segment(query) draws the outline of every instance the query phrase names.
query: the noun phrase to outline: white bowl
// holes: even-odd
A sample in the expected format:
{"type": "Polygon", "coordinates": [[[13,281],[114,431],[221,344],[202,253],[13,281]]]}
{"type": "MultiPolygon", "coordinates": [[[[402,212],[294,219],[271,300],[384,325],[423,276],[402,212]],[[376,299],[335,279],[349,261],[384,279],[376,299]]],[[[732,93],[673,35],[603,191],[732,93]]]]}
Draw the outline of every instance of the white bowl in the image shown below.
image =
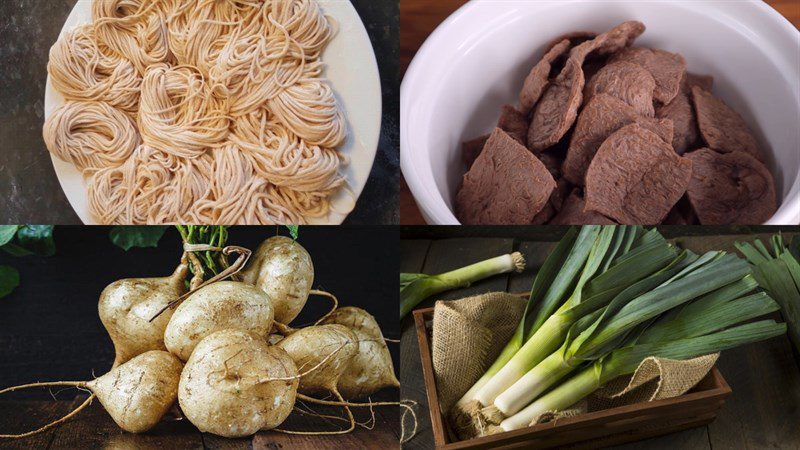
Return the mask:
{"type": "MultiPolygon", "coordinates": [[[[351,163],[343,169],[352,193],[343,189],[332,198],[332,209],[326,219],[312,221],[316,224],[340,224],[355,207],[356,202],[364,188],[371,172],[380,136],[382,101],[380,80],[377,62],[368,34],[357,12],[350,2],[338,0],[318,0],[325,14],[333,19],[338,32],[321,57],[326,66],[326,74],[347,117],[348,132],[347,139],[339,151],[348,156],[351,163]]],[[[82,175],[75,167],[53,156],[52,161],[62,189],[71,205],[84,224],[98,224],[89,212],[87,192],[82,175]]],[[[81,25],[91,22],[91,0],[79,0],[64,25],[61,35],[81,25]]],[[[49,117],[66,100],[53,87],[48,75],[45,97],[45,116],[49,117]]]]}
{"type": "Polygon", "coordinates": [[[501,106],[507,103],[514,104],[527,72],[541,56],[546,43],[563,33],[581,30],[603,32],[626,20],[640,20],[648,28],[635,44],[661,48],[682,54],[690,71],[714,76],[714,93],[742,115],[769,157],[768,164],[775,177],[780,208],[767,224],[800,224],[800,32],[784,18],[760,0],[718,1],[683,1],[657,0],[629,2],[592,0],[545,0],[539,1],[473,0],[452,15],[436,29],[419,51],[406,73],[401,90],[401,165],[404,176],[427,222],[433,224],[459,224],[453,212],[454,199],[464,171],[460,156],[461,142],[487,133],[495,126],[501,106]]]}

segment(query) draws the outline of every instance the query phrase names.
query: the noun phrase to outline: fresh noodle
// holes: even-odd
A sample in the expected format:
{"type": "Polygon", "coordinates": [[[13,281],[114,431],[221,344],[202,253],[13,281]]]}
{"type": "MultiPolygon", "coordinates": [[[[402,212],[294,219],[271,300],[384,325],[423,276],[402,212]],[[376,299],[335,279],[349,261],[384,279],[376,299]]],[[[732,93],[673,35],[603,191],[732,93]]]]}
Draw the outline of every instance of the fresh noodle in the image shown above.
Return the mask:
{"type": "Polygon", "coordinates": [[[134,121],[121,111],[103,102],[79,102],[70,101],[56,110],[45,124],[44,137],[47,146],[58,158],[71,163],[80,171],[91,174],[98,169],[118,166],[124,163],[137,147],[140,140],[134,121]]]}
{"type": "Polygon", "coordinates": [[[158,224],[181,223],[248,224],[302,224],[326,218],[331,211],[331,198],[348,186],[342,171],[348,159],[337,151],[347,134],[345,116],[325,76],[321,55],[333,35],[333,28],[315,0],[95,0],[92,7],[93,23],[66,33],[53,47],[48,68],[55,88],[70,101],[49,117],[43,130],[47,147],[55,156],[76,166],[86,176],[90,213],[101,224],[158,224]]]}
{"type": "Polygon", "coordinates": [[[138,110],[142,78],[130,62],[114,54],[108,49],[97,43],[93,25],[87,25],[75,29],[65,34],[51,49],[48,69],[54,88],[69,100],[102,101],[134,115],[138,110]]]}

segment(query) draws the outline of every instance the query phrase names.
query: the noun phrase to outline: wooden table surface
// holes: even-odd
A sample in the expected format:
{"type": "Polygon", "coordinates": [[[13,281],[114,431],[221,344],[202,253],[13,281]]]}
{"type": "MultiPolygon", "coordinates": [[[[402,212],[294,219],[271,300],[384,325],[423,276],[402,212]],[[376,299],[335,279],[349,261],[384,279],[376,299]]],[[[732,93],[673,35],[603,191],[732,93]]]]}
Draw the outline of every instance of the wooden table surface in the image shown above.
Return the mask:
{"type": "MultiPolygon", "coordinates": [[[[618,449],[633,450],[640,448],[701,450],[749,448],[800,449],[800,361],[786,336],[759,343],[725,351],[717,364],[733,391],[714,422],[705,426],[618,447],[618,449]]],[[[415,239],[401,241],[401,272],[420,273],[439,273],[459,267],[469,262],[477,261],[516,250],[524,254],[529,267],[521,274],[495,277],[475,284],[468,288],[446,293],[425,301],[418,307],[432,307],[437,299],[455,299],[490,291],[524,292],[530,289],[536,271],[554,244],[543,241],[528,241],[517,238],[466,238],[431,240],[415,239]]],[[[411,314],[402,321],[401,368],[401,397],[419,402],[420,433],[402,448],[418,450],[434,448],[419,354],[419,348],[411,314]]],[[[685,247],[699,252],[714,249],[732,250],[732,242],[753,236],[729,235],[727,236],[678,237],[674,239],[685,247]]]]}
{"type": "MultiPolygon", "coordinates": [[[[469,0],[400,0],[400,19],[401,23],[400,44],[401,71],[404,73],[417,51],[427,38],[440,23],[469,0]]],[[[401,186],[400,209],[401,223],[411,225],[425,225],[424,220],[404,179],[402,179],[401,186]]],[[[764,0],[796,26],[800,29],[800,0],[764,0]]]]}
{"type": "MultiPolygon", "coordinates": [[[[185,420],[164,420],[152,430],[145,434],[133,434],[121,431],[96,400],[92,405],[70,421],[37,436],[19,440],[0,440],[0,450],[25,449],[71,450],[85,448],[98,448],[120,450],[222,449],[226,450],[271,449],[301,450],[342,449],[399,449],[399,414],[396,408],[375,408],[375,421],[372,431],[360,426],[351,433],[343,435],[317,436],[306,436],[285,434],[273,431],[261,432],[250,438],[228,439],[201,432],[185,420]]],[[[0,401],[0,433],[29,431],[66,414],[84,401],[85,396],[72,401],[0,401]]],[[[280,427],[289,430],[333,430],[340,429],[341,423],[327,419],[305,416],[295,413],[280,427]]],[[[368,426],[371,419],[369,411],[353,411],[358,420],[368,426]]],[[[341,412],[331,408],[321,409],[314,407],[314,411],[341,416],[341,412]]]]}

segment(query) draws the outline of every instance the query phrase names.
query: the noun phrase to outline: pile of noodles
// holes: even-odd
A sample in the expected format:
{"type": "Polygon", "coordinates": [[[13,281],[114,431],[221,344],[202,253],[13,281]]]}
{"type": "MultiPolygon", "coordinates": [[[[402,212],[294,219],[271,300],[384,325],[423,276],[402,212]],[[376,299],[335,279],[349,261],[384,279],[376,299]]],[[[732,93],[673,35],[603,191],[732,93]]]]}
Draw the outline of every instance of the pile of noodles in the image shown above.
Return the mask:
{"type": "Polygon", "coordinates": [[[68,101],[50,116],[43,129],[47,149],[82,172],[87,180],[90,211],[98,222],[105,224],[206,223],[223,224],[300,224],[329,215],[332,196],[347,183],[339,170],[347,161],[337,150],[345,140],[346,128],[344,116],[324,75],[320,55],[332,36],[332,27],[314,0],[95,0],[92,7],[93,22],[66,33],[51,49],[48,69],[53,85],[68,101]]]}

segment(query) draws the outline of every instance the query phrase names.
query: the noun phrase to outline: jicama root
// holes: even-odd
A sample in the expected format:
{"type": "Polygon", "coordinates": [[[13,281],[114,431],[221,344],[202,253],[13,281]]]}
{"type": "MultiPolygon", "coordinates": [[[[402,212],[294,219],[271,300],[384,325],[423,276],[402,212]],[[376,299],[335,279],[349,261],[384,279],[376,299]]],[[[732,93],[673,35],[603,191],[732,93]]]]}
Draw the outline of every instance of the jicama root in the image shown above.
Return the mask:
{"type": "Polygon", "coordinates": [[[338,391],[346,398],[362,398],[387,387],[399,387],[400,384],[395,375],[391,356],[380,328],[374,317],[364,310],[356,307],[344,307],[333,312],[323,323],[331,323],[344,325],[354,332],[358,340],[358,351],[343,374],[339,379],[337,386],[338,391]]]}
{"type": "Polygon", "coordinates": [[[240,274],[244,282],[255,286],[266,292],[272,301],[275,312],[275,320],[284,324],[288,324],[295,319],[303,308],[309,295],[314,278],[314,268],[310,255],[299,243],[287,237],[275,236],[264,241],[255,252],[250,262],[240,274]]]}
{"type": "Polygon", "coordinates": [[[228,329],[238,329],[252,332],[266,339],[271,331],[273,323],[273,310],[269,297],[261,290],[251,285],[239,282],[227,281],[219,281],[201,288],[189,296],[174,312],[165,330],[164,341],[167,349],[182,360],[187,361],[196,345],[205,337],[217,331],[228,329]]]}
{"type": "Polygon", "coordinates": [[[337,383],[358,351],[358,338],[350,329],[341,325],[331,324],[308,327],[298,330],[283,339],[276,346],[286,351],[299,368],[314,366],[319,364],[322,359],[335,352],[335,356],[329,359],[320,369],[301,378],[298,390],[303,393],[329,393],[338,394],[337,383]]]}
{"type": "Polygon", "coordinates": [[[41,433],[73,417],[90,404],[96,397],[108,412],[112,418],[123,430],[133,433],[142,433],[154,427],[171,408],[178,396],[178,385],[183,365],[176,357],[165,351],[148,351],[115,368],[105,375],[90,381],[66,381],[28,384],[0,390],[0,394],[35,387],[69,386],[88,389],[93,393],[84,403],[67,415],[34,431],[13,435],[0,435],[0,438],[22,438],[41,433]]]}
{"type": "Polygon", "coordinates": [[[261,336],[243,331],[233,330],[223,330],[209,335],[199,343],[189,359],[180,378],[178,397],[181,408],[190,422],[203,432],[208,432],[226,437],[240,437],[252,435],[259,431],[274,428],[284,421],[292,411],[299,382],[296,366],[287,353],[278,347],[268,345],[261,336]]]}
{"type": "Polygon", "coordinates": [[[335,349],[319,360],[317,364],[300,373],[292,359],[285,351],[277,346],[269,346],[261,336],[246,331],[226,329],[209,335],[198,344],[188,361],[180,379],[178,398],[181,408],[188,419],[203,432],[209,432],[225,437],[242,437],[251,435],[260,430],[274,429],[286,419],[293,409],[300,380],[327,365],[338,354],[335,349]]]}
{"type": "Polygon", "coordinates": [[[118,280],[105,288],[101,294],[98,306],[99,315],[114,344],[116,356],[112,367],[116,367],[136,356],[151,350],[166,350],[164,342],[164,333],[173,311],[167,312],[151,322],[152,316],[186,291],[184,281],[188,273],[187,254],[183,255],[182,261],[171,276],[160,278],[142,278],[118,280]]]}

